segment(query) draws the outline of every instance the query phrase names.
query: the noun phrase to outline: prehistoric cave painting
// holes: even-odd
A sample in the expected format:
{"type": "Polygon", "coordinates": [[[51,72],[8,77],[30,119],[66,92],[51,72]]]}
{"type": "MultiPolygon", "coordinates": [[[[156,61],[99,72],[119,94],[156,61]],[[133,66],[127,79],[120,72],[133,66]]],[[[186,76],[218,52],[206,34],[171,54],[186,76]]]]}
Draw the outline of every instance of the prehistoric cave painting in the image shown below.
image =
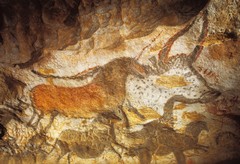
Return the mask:
{"type": "MultiPolygon", "coordinates": [[[[74,153],[78,156],[82,158],[94,158],[98,157],[107,149],[114,151],[120,157],[122,156],[116,151],[112,145],[113,144],[114,144],[123,148],[123,146],[122,146],[115,141],[115,134],[106,130],[102,130],[94,129],[96,130],[92,130],[85,132],[80,132],[72,130],[66,130],[61,133],[56,143],[60,148],[61,149],[61,153],[60,158],[64,156],[65,154],[70,153],[74,153]]],[[[112,128],[111,126],[110,130],[110,131],[115,129],[111,129],[112,128]]]]}
{"type": "Polygon", "coordinates": [[[188,61],[186,60],[186,56],[182,55],[181,57],[178,57],[171,60],[172,64],[166,72],[160,75],[153,75],[143,79],[136,77],[130,75],[127,81],[126,89],[127,91],[127,97],[132,107],[138,109],[146,107],[149,107],[158,112],[160,115],[170,117],[172,112],[174,102],[178,101],[186,103],[195,103],[200,102],[204,103],[212,100],[219,96],[220,93],[213,89],[208,86],[203,78],[197,74],[191,68],[188,61]]]}
{"type": "Polygon", "coordinates": [[[202,130],[208,130],[207,123],[201,121],[189,123],[186,127],[185,134],[177,133],[173,129],[169,128],[165,128],[164,125],[157,121],[153,121],[150,123],[146,124],[142,130],[137,132],[131,133],[128,134],[128,137],[138,139],[142,138],[146,138],[144,143],[140,145],[133,147],[129,148],[129,155],[138,156],[141,164],[146,164],[151,163],[153,155],[160,155],[160,156],[169,154],[169,153],[173,152],[175,156],[177,162],[182,164],[186,162],[183,152],[190,149],[201,149],[206,151],[208,147],[198,144],[198,136],[202,130]]]}
{"type": "Polygon", "coordinates": [[[200,67],[202,66],[197,66],[196,70],[201,74],[206,77],[217,83],[219,82],[219,77],[215,72],[208,69],[209,68],[200,67]]]}
{"type": "Polygon", "coordinates": [[[141,76],[146,76],[147,73],[144,67],[131,58],[120,58],[112,61],[107,64],[100,70],[98,74],[91,83],[85,86],[74,88],[70,88],[51,85],[38,85],[32,89],[32,100],[34,107],[39,110],[44,114],[52,113],[54,110],[60,113],[70,117],[80,118],[88,118],[97,117],[98,113],[103,113],[114,112],[118,116],[125,121],[126,126],[129,126],[127,119],[122,109],[120,109],[125,99],[125,83],[128,75],[133,74],[141,76]]]}
{"type": "Polygon", "coordinates": [[[223,115],[227,116],[234,115],[234,114],[239,115],[240,111],[239,110],[240,99],[238,95],[234,95],[234,92],[232,91],[230,92],[226,92],[224,93],[214,101],[207,103],[207,108],[208,112],[212,113],[213,114],[219,115],[223,115]]]}
{"type": "MultiPolygon", "coordinates": [[[[165,123],[172,123],[174,106],[176,102],[181,102],[187,105],[194,103],[206,103],[215,99],[220,93],[209,86],[202,76],[200,75],[192,65],[201,53],[203,46],[204,39],[207,34],[207,15],[206,11],[202,13],[204,22],[202,32],[198,40],[199,44],[194,49],[192,53],[188,55],[184,54],[177,55],[169,58],[168,54],[174,42],[191,28],[198,17],[191,22],[167,41],[163,48],[156,57],[150,59],[153,67],[140,65],[136,60],[140,58],[141,54],[135,58],[118,58],[113,60],[102,67],[98,67],[92,71],[71,77],[59,77],[49,76],[58,80],[62,78],[66,80],[75,79],[83,79],[96,73],[97,74],[89,84],[79,87],[62,87],[52,83],[51,85],[43,83],[30,88],[32,105],[36,116],[40,110],[38,124],[32,124],[36,118],[34,114],[28,123],[21,116],[23,111],[32,106],[31,105],[23,104],[21,98],[21,91],[25,84],[21,85],[17,80],[9,78],[10,81],[4,82],[0,91],[5,94],[5,91],[10,93],[14,99],[19,100],[18,104],[10,103],[2,98],[3,103],[0,107],[0,116],[5,118],[9,117],[8,121],[14,118],[17,123],[30,128],[33,132],[29,130],[20,137],[10,137],[6,140],[0,140],[0,150],[5,153],[0,153],[1,161],[3,161],[11,155],[15,156],[14,161],[19,162],[24,161],[24,157],[28,155],[27,162],[34,163],[45,160],[50,154],[57,157],[56,161],[60,161],[63,157],[67,155],[67,162],[71,163],[70,156],[75,155],[82,159],[91,159],[100,157],[106,151],[111,151],[116,154],[121,159],[127,156],[138,158],[140,163],[151,163],[155,156],[163,156],[173,153],[177,163],[187,163],[186,151],[198,149],[207,151],[208,147],[199,143],[199,134],[204,130],[209,130],[206,122],[200,121],[188,123],[184,131],[178,131],[172,128],[166,127],[165,123]],[[135,130],[124,128],[117,123],[123,121],[129,128],[128,116],[123,110],[125,105],[133,112],[141,118],[148,120],[139,129],[135,130]],[[106,129],[102,129],[97,126],[93,129],[82,127],[65,127],[53,122],[58,119],[58,121],[68,120],[75,122],[75,118],[79,119],[86,118],[94,118],[92,122],[84,126],[89,126],[95,123],[102,124],[106,129]],[[143,107],[150,108],[163,116],[163,119],[157,120],[151,120],[142,115],[139,109],[143,107]],[[15,140],[29,137],[27,144],[20,147],[15,140]],[[62,130],[59,135],[51,133],[54,128],[62,130]],[[116,151],[113,145],[119,146],[124,151],[116,151]],[[43,120],[50,114],[47,124],[43,120]],[[63,119],[59,119],[59,115],[68,116],[63,119]],[[128,140],[134,140],[134,144],[128,144],[128,140]],[[139,139],[143,142],[138,143],[139,139]]],[[[232,132],[221,132],[216,134],[215,140],[217,148],[232,145],[237,143],[239,146],[239,136],[232,132]]],[[[234,103],[240,101],[238,97],[229,98],[229,103],[225,103],[225,99],[215,100],[216,104],[225,105],[227,109],[234,103]]],[[[0,123],[0,138],[2,134],[9,135],[5,128],[5,121],[2,128],[0,123]]],[[[74,24],[75,18],[68,17],[66,19],[65,25],[74,24]]],[[[50,77],[35,71],[33,75],[45,78],[50,77]]],[[[235,147],[231,147],[231,151],[235,152],[235,147]]],[[[15,128],[21,132],[25,130],[15,128]]],[[[208,71],[202,71],[210,75],[208,71]]],[[[9,133],[14,130],[10,129],[9,133]]]]}
{"type": "MultiPolygon", "coordinates": [[[[107,131],[95,130],[91,130],[87,132],[80,132],[73,130],[66,130],[61,133],[53,147],[55,150],[57,146],[61,151],[57,160],[58,161],[67,154],[70,157],[72,153],[84,159],[92,158],[96,158],[100,156],[106,150],[110,150],[114,152],[118,155],[121,160],[123,154],[116,151],[112,145],[114,144],[118,146],[122,149],[124,149],[124,154],[131,156],[138,156],[140,163],[144,164],[151,163],[154,155],[161,156],[169,154],[173,152],[178,163],[186,163],[185,157],[183,153],[184,151],[194,149],[198,149],[203,151],[203,153],[208,151],[208,146],[198,144],[198,136],[203,130],[208,131],[208,128],[206,122],[200,121],[192,122],[187,125],[186,124],[185,133],[186,134],[178,133],[171,128],[166,128],[164,125],[157,121],[153,121],[150,123],[145,124],[143,129],[139,131],[135,132],[127,132],[125,138],[126,142],[129,139],[139,140],[143,140],[145,143],[138,144],[134,144],[130,147],[127,147],[124,142],[120,144],[116,142],[115,133],[107,131]]],[[[225,134],[220,133],[216,138],[217,144],[220,144],[220,140],[222,141],[225,134]]],[[[33,143],[37,143],[35,139],[33,143]]],[[[42,146],[43,142],[39,142],[42,146]]],[[[231,135],[236,135],[231,133],[231,135]]]]}
{"type": "MultiPolygon", "coordinates": [[[[98,128],[96,127],[92,129],[90,128],[86,131],[81,131],[69,129],[61,131],[61,132],[54,142],[49,142],[47,135],[47,131],[50,131],[49,127],[54,123],[50,121],[47,128],[46,128],[39,133],[37,133],[31,137],[28,141],[27,147],[29,151],[30,151],[35,155],[34,160],[36,163],[36,155],[40,152],[42,160],[46,159],[49,154],[56,152],[55,157],[54,163],[59,163],[65,155],[67,157],[68,163],[71,163],[70,159],[72,155],[76,155],[82,159],[92,159],[100,157],[104,152],[112,151],[120,161],[122,157],[122,152],[118,150],[119,148],[125,151],[125,153],[129,149],[120,144],[116,140],[116,136],[114,128],[114,123],[107,118],[105,122],[104,121],[105,128],[98,128]]],[[[94,122],[98,122],[98,120],[94,122]]]]}
{"type": "MultiPolygon", "coordinates": [[[[128,101],[132,107],[138,109],[146,107],[150,107],[162,116],[165,121],[171,120],[172,116],[174,102],[195,103],[199,102],[201,103],[205,103],[215,99],[220,95],[220,92],[210,88],[204,78],[193,68],[192,63],[194,62],[201,52],[203,47],[201,46],[197,46],[190,55],[181,54],[168,58],[168,53],[171,47],[175,40],[186,32],[192,25],[195,20],[192,22],[171,38],[166,42],[165,49],[161,50],[159,54],[159,62],[154,58],[151,59],[156,71],[148,77],[140,79],[139,77],[133,76],[129,76],[126,84],[127,96],[128,101]]],[[[207,15],[206,10],[203,14],[203,20],[204,20],[202,33],[199,38],[199,44],[202,45],[205,36],[207,31],[207,15]]]]}
{"type": "Polygon", "coordinates": [[[225,131],[217,133],[215,140],[216,141],[216,145],[220,147],[225,148],[227,147],[227,151],[232,151],[236,150],[236,148],[240,150],[240,137],[238,136],[234,133],[230,131],[225,131]]]}
{"type": "Polygon", "coordinates": [[[32,70],[33,73],[39,76],[46,78],[62,79],[71,80],[69,79],[74,79],[83,80],[89,77],[93,77],[94,75],[95,74],[100,70],[101,66],[95,66],[97,67],[90,68],[86,70],[85,70],[82,72],[75,74],[77,75],[67,76],[60,76],[62,77],[58,76],[50,75],[50,73],[54,72],[53,70],[49,69],[45,69],[38,71],[32,70]]]}

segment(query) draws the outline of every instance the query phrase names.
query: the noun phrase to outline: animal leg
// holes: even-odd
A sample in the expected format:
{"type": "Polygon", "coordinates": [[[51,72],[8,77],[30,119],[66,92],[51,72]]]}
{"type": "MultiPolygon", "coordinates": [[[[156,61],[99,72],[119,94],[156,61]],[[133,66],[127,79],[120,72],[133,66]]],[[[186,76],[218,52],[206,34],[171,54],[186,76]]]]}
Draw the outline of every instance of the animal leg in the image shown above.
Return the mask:
{"type": "Polygon", "coordinates": [[[182,151],[175,151],[173,152],[175,157],[178,164],[186,164],[186,161],[185,156],[182,151]]]}
{"type": "Polygon", "coordinates": [[[71,164],[71,156],[70,155],[72,154],[68,153],[67,160],[68,158],[68,164],[71,164]]]}
{"type": "Polygon", "coordinates": [[[46,133],[47,129],[48,131],[51,126],[55,118],[58,114],[58,112],[54,110],[51,114],[50,119],[48,124],[45,128],[44,130],[46,133]]]}
{"type": "Polygon", "coordinates": [[[117,112],[116,111],[117,116],[118,116],[122,119],[124,123],[126,128],[129,128],[130,126],[129,121],[125,112],[123,111],[122,106],[119,106],[117,112]]]}
{"type": "Polygon", "coordinates": [[[115,153],[116,153],[120,160],[121,158],[122,160],[122,157],[120,153],[116,151],[112,145],[110,145],[110,149],[115,153]]]}
{"type": "Polygon", "coordinates": [[[41,111],[39,115],[35,109],[32,109],[33,113],[33,115],[32,115],[30,120],[28,121],[27,126],[29,126],[33,128],[34,129],[36,129],[40,121],[43,116],[43,114],[41,111]],[[36,117],[38,117],[36,122],[33,123],[33,122],[36,117]]]}
{"type": "Polygon", "coordinates": [[[173,106],[175,101],[174,98],[170,98],[166,103],[164,106],[164,111],[163,118],[161,118],[161,122],[163,122],[163,124],[169,124],[170,127],[173,127],[174,123],[173,116],[173,106]]]}
{"type": "Polygon", "coordinates": [[[132,106],[129,100],[127,100],[128,106],[127,104],[129,111],[130,111],[134,113],[139,117],[142,119],[145,119],[145,116],[140,113],[137,109],[132,106]]]}
{"type": "Polygon", "coordinates": [[[70,150],[67,143],[63,142],[59,140],[57,140],[55,144],[56,145],[58,145],[61,151],[61,153],[58,158],[57,161],[59,162],[63,156],[64,156],[68,153],[70,153],[70,150]]]}
{"type": "Polygon", "coordinates": [[[109,134],[111,138],[111,140],[112,140],[110,144],[110,148],[118,155],[120,159],[122,158],[121,153],[122,155],[122,152],[120,153],[113,147],[118,146],[116,147],[120,148],[125,151],[128,151],[128,148],[124,146],[117,142],[115,131],[114,125],[112,122],[109,130],[109,134]]]}
{"type": "Polygon", "coordinates": [[[149,60],[155,69],[158,74],[159,72],[159,67],[157,59],[154,55],[153,57],[149,58],[149,60]]]}
{"type": "Polygon", "coordinates": [[[138,151],[138,155],[140,162],[140,164],[150,164],[152,159],[152,155],[150,151],[150,150],[147,149],[147,148],[143,148],[139,150],[138,151]]]}

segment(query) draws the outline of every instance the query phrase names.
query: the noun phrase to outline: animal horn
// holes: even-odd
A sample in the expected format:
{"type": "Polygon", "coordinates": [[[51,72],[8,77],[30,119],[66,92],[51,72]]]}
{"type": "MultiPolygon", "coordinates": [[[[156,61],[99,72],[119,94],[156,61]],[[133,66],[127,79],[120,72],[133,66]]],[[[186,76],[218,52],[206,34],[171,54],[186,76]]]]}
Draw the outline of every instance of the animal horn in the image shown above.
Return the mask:
{"type": "Polygon", "coordinates": [[[163,48],[159,51],[158,55],[158,59],[159,61],[163,61],[166,62],[168,58],[168,54],[171,49],[171,48],[173,44],[179,37],[183,35],[192,27],[195,22],[197,18],[196,16],[194,19],[183,28],[175,34],[164,44],[163,48]]]}
{"type": "Polygon", "coordinates": [[[165,72],[170,69],[168,62],[167,64],[162,61],[157,62],[159,61],[157,60],[156,56],[152,56],[152,57],[148,59],[151,63],[154,69],[154,73],[155,72],[159,74],[161,74],[165,72]]]}
{"type": "MultiPolygon", "coordinates": [[[[169,64],[168,59],[169,61],[168,57],[169,51],[170,51],[173,44],[177,39],[183,35],[192,27],[195,22],[197,18],[196,16],[194,19],[183,28],[175,34],[164,44],[163,48],[159,51],[158,56],[158,61],[157,65],[156,69],[157,68],[159,73],[165,72],[165,71],[169,70],[171,63],[171,61],[169,64]]],[[[154,59],[150,59],[151,63],[155,62],[154,59]]]]}
{"type": "Polygon", "coordinates": [[[203,49],[203,44],[208,33],[208,21],[207,17],[208,13],[207,10],[204,10],[203,15],[203,22],[202,31],[198,39],[198,44],[190,54],[188,57],[192,62],[196,61],[196,60],[199,56],[201,53],[203,49]]]}
{"type": "Polygon", "coordinates": [[[153,67],[154,67],[157,72],[159,72],[159,69],[157,60],[156,56],[152,56],[152,57],[148,59],[151,63],[153,67]]]}
{"type": "Polygon", "coordinates": [[[147,74],[147,72],[143,65],[139,64],[136,60],[131,60],[131,68],[134,73],[141,76],[145,77],[147,74]]]}

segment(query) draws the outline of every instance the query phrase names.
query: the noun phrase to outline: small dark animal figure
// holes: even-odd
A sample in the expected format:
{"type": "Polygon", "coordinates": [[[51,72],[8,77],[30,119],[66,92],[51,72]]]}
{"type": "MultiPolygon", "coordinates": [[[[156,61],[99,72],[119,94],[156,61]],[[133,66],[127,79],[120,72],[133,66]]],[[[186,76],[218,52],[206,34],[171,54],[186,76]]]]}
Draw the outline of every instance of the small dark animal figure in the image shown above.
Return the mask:
{"type": "Polygon", "coordinates": [[[187,125],[186,130],[186,134],[181,134],[174,131],[173,129],[169,128],[164,128],[164,125],[163,125],[157,121],[153,121],[153,122],[146,124],[142,130],[138,132],[136,132],[129,134],[131,138],[135,138],[137,139],[142,138],[146,139],[145,143],[137,147],[131,148],[130,147],[129,155],[134,156],[138,156],[141,164],[146,164],[151,163],[152,157],[152,155],[166,155],[172,152],[173,152],[176,158],[178,164],[185,164],[186,162],[185,157],[183,153],[184,151],[192,149],[201,149],[206,150],[207,147],[198,144],[198,136],[202,130],[208,130],[206,123],[201,121],[193,122],[187,125]]]}
{"type": "Polygon", "coordinates": [[[132,58],[123,57],[114,60],[108,63],[101,68],[99,72],[90,84],[84,86],[72,88],[49,85],[42,84],[37,86],[32,89],[32,101],[34,106],[44,114],[53,113],[51,112],[56,111],[67,116],[79,118],[79,117],[86,118],[90,118],[98,116],[99,114],[112,112],[125,121],[127,127],[128,125],[128,121],[126,116],[121,107],[125,99],[126,92],[125,89],[125,83],[128,75],[131,74],[142,76],[146,76],[147,74],[146,69],[132,58]]]}

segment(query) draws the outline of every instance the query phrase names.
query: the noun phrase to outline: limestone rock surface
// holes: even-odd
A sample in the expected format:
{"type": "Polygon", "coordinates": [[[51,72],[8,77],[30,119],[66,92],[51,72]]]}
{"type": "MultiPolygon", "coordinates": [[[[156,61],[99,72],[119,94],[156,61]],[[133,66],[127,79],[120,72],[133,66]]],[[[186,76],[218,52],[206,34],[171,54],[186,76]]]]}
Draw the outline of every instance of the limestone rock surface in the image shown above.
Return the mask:
{"type": "Polygon", "coordinates": [[[0,0],[0,163],[136,163],[144,164],[153,163],[187,163],[196,164],[240,161],[240,35],[240,0],[221,1],[215,0],[60,0],[0,0]]]}

